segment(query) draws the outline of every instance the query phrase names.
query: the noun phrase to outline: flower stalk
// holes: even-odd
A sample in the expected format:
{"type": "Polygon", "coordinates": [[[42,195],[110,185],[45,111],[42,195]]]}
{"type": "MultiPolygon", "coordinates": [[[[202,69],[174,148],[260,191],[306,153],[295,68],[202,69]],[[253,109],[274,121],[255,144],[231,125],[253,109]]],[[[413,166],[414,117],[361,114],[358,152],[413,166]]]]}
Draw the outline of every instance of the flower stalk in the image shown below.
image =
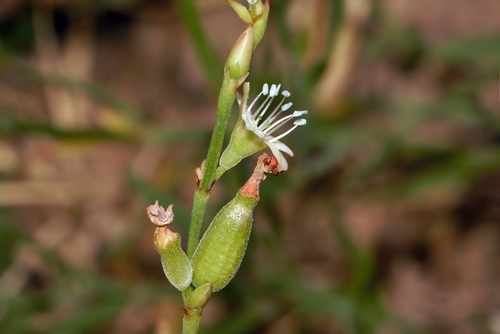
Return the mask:
{"type": "Polygon", "coordinates": [[[215,173],[219,160],[229,117],[236,95],[238,89],[247,77],[253,51],[254,41],[254,37],[253,28],[249,25],[236,42],[232,49],[225,66],[223,81],[218,100],[216,124],[213,131],[204,167],[202,171],[203,176],[201,180],[198,188],[195,192],[193,203],[192,217],[190,227],[188,243],[188,257],[191,258],[198,243],[200,234],[202,221],[204,216],[210,195],[210,190],[215,179],[215,173]]]}
{"type": "Polygon", "coordinates": [[[268,173],[277,174],[288,169],[288,163],[282,153],[282,151],[293,157],[293,151],[280,140],[297,127],[306,124],[306,120],[301,118],[307,111],[287,112],[293,104],[284,100],[291,95],[286,91],[282,91],[277,106],[272,107],[272,101],[280,95],[281,85],[265,85],[253,102],[248,102],[250,83],[244,83],[248,75],[253,52],[262,39],[266,29],[269,12],[269,0],[248,0],[248,8],[233,0],[226,0],[247,26],[234,45],[225,64],[222,84],[218,98],[216,121],[206,157],[201,166],[195,169],[197,185],[194,195],[186,255],[181,247],[180,235],[171,231],[169,227],[174,217],[172,204],[165,210],[157,202],[146,209],[150,219],[157,227],[155,233],[155,246],[160,255],[164,273],[172,285],[182,292],[184,304],[183,334],[194,334],[198,332],[203,311],[213,292],[217,292],[226,286],[236,274],[243,259],[251,232],[253,219],[253,211],[259,200],[259,186],[268,173]],[[264,153],[259,158],[253,173],[246,183],[241,187],[234,198],[230,201],[217,213],[200,241],[200,231],[214,182],[227,170],[233,167],[244,158],[260,151],[268,147],[275,157],[271,157],[264,153]],[[232,107],[238,91],[243,85],[243,97],[239,98],[239,118],[233,131],[227,149],[222,153],[225,134],[232,107]],[[287,124],[288,129],[283,131],[282,127],[287,124]],[[264,102],[257,103],[262,97],[264,102]]]}

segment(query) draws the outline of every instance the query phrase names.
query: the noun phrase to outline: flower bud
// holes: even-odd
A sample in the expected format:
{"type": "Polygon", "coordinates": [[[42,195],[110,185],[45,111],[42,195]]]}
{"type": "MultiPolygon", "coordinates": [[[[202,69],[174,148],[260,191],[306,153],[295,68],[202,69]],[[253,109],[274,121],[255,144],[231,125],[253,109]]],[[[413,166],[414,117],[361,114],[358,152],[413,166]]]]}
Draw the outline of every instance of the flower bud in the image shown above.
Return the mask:
{"type": "Polygon", "coordinates": [[[266,174],[275,170],[277,166],[277,160],[264,154],[260,158],[252,176],[238,192],[236,196],[219,211],[208,228],[198,246],[192,259],[193,271],[193,285],[198,287],[211,282],[213,292],[219,291],[229,283],[236,273],[242,261],[247,245],[251,230],[253,218],[253,210],[259,199],[259,184],[265,178],[266,174]]]}
{"type": "Polygon", "coordinates": [[[249,69],[252,56],[254,41],[254,32],[252,27],[248,26],[246,30],[243,32],[235,43],[231,51],[227,61],[225,67],[228,72],[231,79],[238,81],[243,78],[247,75],[249,69]]]}
{"type": "Polygon", "coordinates": [[[245,6],[242,5],[238,2],[234,0],[227,0],[227,2],[231,8],[235,11],[242,21],[248,24],[252,23],[252,19],[248,10],[245,6]]]}
{"type": "Polygon", "coordinates": [[[164,273],[171,284],[177,289],[181,291],[185,290],[191,283],[192,275],[192,268],[189,260],[187,256],[181,248],[181,239],[179,234],[175,233],[168,229],[168,225],[172,222],[174,217],[172,204],[166,210],[162,207],[158,205],[158,201],[153,205],[149,205],[146,211],[150,219],[157,227],[154,236],[154,244],[156,249],[160,255],[164,273]]]}
{"type": "Polygon", "coordinates": [[[252,18],[253,23],[252,25],[254,29],[254,50],[262,39],[266,30],[269,14],[270,9],[270,5],[269,0],[265,0],[263,4],[260,0],[258,1],[254,1],[253,3],[249,1],[250,6],[249,7],[249,12],[252,18]]]}
{"type": "Polygon", "coordinates": [[[202,285],[194,290],[189,297],[187,302],[188,306],[192,309],[202,309],[207,303],[211,296],[212,292],[212,285],[209,283],[202,285]]]}

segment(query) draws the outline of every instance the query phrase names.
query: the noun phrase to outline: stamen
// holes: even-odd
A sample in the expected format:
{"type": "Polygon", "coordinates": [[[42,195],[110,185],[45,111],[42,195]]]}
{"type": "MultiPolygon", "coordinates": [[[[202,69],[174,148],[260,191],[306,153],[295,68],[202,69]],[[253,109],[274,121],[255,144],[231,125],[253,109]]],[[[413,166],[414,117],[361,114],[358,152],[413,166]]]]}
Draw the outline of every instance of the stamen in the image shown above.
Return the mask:
{"type": "MultiPolygon", "coordinates": [[[[251,112],[252,109],[258,98],[262,95],[267,96],[266,98],[259,108],[252,114],[252,118],[257,122],[262,119],[264,115],[267,111],[272,102],[273,98],[277,96],[281,87],[281,84],[278,85],[272,84],[269,92],[269,86],[266,82],[263,86],[262,90],[256,98],[252,101],[251,105],[247,108],[247,112],[251,112]]],[[[285,98],[290,96],[289,92],[285,90],[281,93],[285,98]]],[[[279,107],[283,103],[283,99],[278,106],[279,107]]],[[[274,115],[275,108],[272,115],[274,115]]]]}
{"type": "Polygon", "coordinates": [[[247,106],[247,111],[250,112],[251,112],[252,109],[254,105],[260,97],[262,95],[267,95],[267,93],[264,93],[264,90],[260,92],[257,96],[252,102],[248,108],[247,106]]]}
{"type": "Polygon", "coordinates": [[[305,110],[301,111],[294,111],[293,115],[295,116],[293,117],[299,117],[308,113],[308,110],[305,110]]]}
{"type": "Polygon", "coordinates": [[[262,130],[265,127],[269,127],[269,125],[280,115],[283,110],[283,108],[280,109],[280,108],[284,101],[286,97],[283,97],[283,98],[276,108],[273,111],[266,120],[259,128],[262,130]]]}
{"type": "Polygon", "coordinates": [[[263,86],[262,91],[263,95],[267,95],[269,92],[269,87],[267,83],[266,82],[263,86]]]}
{"type": "Polygon", "coordinates": [[[263,118],[263,116],[267,111],[269,107],[274,99],[274,96],[271,96],[271,93],[266,99],[264,102],[253,115],[253,118],[256,119],[257,122],[263,118]],[[257,118],[256,116],[259,112],[260,113],[257,118]],[[262,112],[261,113],[260,111],[262,110],[262,112]]]}
{"type": "MultiPolygon", "coordinates": [[[[271,134],[283,125],[287,123],[290,119],[302,116],[303,115],[309,113],[307,112],[309,111],[306,110],[302,111],[295,111],[294,113],[283,118],[273,124],[268,128],[263,131],[264,132],[270,135],[271,134]]],[[[307,124],[305,119],[302,119],[294,121],[294,125],[301,126],[299,125],[303,125],[307,124]]]]}
{"type": "Polygon", "coordinates": [[[274,83],[271,87],[270,93],[269,95],[273,97],[277,96],[281,87],[281,85],[280,83],[277,87],[274,83]]]}
{"type": "Polygon", "coordinates": [[[289,121],[294,118],[293,114],[282,118],[274,123],[262,132],[269,134],[269,135],[276,131],[278,129],[289,121]]]}
{"type": "Polygon", "coordinates": [[[281,110],[284,111],[288,110],[293,104],[294,103],[290,102],[288,103],[283,106],[282,106],[281,110]]]}
{"type": "Polygon", "coordinates": [[[293,122],[293,126],[283,133],[273,138],[272,134],[293,119],[307,114],[308,110],[295,111],[291,114],[280,118],[281,114],[289,109],[293,106],[293,102],[284,103],[286,98],[291,96],[290,92],[286,90],[281,92],[282,98],[278,105],[269,113],[268,112],[275,98],[280,94],[281,84],[273,84],[269,86],[266,82],[263,86],[261,91],[244,112],[244,119],[247,124],[247,128],[250,129],[257,135],[268,143],[273,143],[278,141],[293,131],[296,127],[301,126],[306,124],[306,119],[297,119],[293,122]],[[261,96],[266,96],[255,112],[252,110],[261,96]],[[269,116],[265,116],[267,112],[269,116]]]}
{"type": "MultiPolygon", "coordinates": [[[[267,96],[269,92],[269,87],[267,83],[266,82],[263,86],[261,91],[256,98],[252,101],[251,105],[247,108],[247,112],[249,112],[250,113],[255,103],[257,102],[261,95],[267,96]]],[[[262,108],[259,108],[251,117],[255,119],[257,115],[262,108]]],[[[268,97],[264,100],[263,105],[268,101],[269,97],[268,97]]]]}
{"type": "Polygon", "coordinates": [[[276,142],[277,141],[284,137],[290,133],[297,127],[303,124],[295,124],[294,122],[295,125],[287,131],[284,133],[278,136],[273,138],[274,139],[269,140],[270,143],[276,142]]]}

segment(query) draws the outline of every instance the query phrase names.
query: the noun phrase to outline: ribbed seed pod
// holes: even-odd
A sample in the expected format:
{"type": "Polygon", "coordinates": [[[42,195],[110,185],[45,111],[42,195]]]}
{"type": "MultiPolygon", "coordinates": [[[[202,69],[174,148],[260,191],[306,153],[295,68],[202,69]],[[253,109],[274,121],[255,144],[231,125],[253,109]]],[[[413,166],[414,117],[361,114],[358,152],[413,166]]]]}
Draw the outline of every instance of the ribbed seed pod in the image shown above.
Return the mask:
{"type": "Polygon", "coordinates": [[[177,289],[181,291],[185,290],[191,283],[192,273],[192,268],[188,258],[181,247],[181,239],[179,234],[173,232],[166,227],[157,227],[154,237],[154,241],[155,247],[160,255],[163,270],[170,283],[177,289]]]}
{"type": "Polygon", "coordinates": [[[252,226],[254,208],[259,200],[259,184],[265,178],[267,173],[275,171],[277,164],[276,159],[263,154],[259,159],[253,174],[243,187],[239,190],[236,196],[219,211],[206,231],[195,252],[192,260],[193,270],[193,284],[197,287],[207,283],[211,283],[213,292],[221,290],[234,276],[239,268],[245,253],[252,226]]]}
{"type": "Polygon", "coordinates": [[[213,292],[221,290],[233,277],[236,273],[242,261],[247,245],[251,230],[253,217],[253,210],[258,200],[252,197],[246,196],[238,192],[235,198],[224,206],[215,217],[205,233],[193,257],[193,284],[197,287],[207,283],[212,283],[213,292]]]}

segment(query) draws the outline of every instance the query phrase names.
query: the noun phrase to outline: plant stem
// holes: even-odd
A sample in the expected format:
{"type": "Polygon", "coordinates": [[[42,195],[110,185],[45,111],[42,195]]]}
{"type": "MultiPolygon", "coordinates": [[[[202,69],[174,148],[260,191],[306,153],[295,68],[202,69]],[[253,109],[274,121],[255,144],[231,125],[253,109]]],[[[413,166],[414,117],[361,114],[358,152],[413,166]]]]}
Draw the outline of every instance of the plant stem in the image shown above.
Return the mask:
{"type": "Polygon", "coordinates": [[[219,94],[216,125],[215,125],[208,151],[202,178],[199,187],[195,192],[194,197],[188,241],[188,257],[191,259],[198,244],[200,232],[203,219],[210,196],[210,190],[215,178],[215,171],[220,157],[225,134],[227,125],[229,119],[232,106],[234,102],[236,92],[238,88],[238,84],[235,80],[231,80],[226,71],[222,86],[219,94]]]}
{"type": "Polygon", "coordinates": [[[204,190],[209,191],[214,180],[215,172],[220,157],[225,134],[227,125],[237,89],[238,89],[238,85],[236,81],[230,79],[228,74],[226,72],[224,79],[219,95],[217,113],[217,120],[211,140],[203,173],[203,177],[200,188],[204,190]]]}
{"type": "Polygon", "coordinates": [[[188,240],[187,255],[191,259],[197,246],[201,228],[202,222],[206,209],[210,196],[210,192],[198,188],[195,192],[193,200],[193,206],[188,240]]]}
{"type": "Polygon", "coordinates": [[[182,328],[182,334],[194,334],[198,333],[198,331],[202,315],[202,313],[192,309],[186,306],[184,310],[184,314],[182,328]]]}
{"type": "Polygon", "coordinates": [[[184,305],[187,305],[188,300],[191,294],[193,289],[191,285],[190,287],[189,287],[183,291],[182,292],[182,296],[184,305]]]}

